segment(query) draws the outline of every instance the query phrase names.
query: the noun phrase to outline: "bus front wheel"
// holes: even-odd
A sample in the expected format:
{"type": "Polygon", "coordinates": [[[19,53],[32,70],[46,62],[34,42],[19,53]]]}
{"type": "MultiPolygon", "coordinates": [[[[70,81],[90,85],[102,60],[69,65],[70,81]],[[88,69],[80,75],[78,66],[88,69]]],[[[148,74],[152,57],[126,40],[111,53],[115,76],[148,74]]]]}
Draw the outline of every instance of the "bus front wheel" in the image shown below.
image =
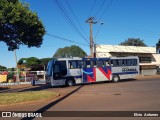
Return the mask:
{"type": "Polygon", "coordinates": [[[113,75],[112,81],[114,82],[114,83],[119,81],[120,80],[119,75],[113,75]]]}

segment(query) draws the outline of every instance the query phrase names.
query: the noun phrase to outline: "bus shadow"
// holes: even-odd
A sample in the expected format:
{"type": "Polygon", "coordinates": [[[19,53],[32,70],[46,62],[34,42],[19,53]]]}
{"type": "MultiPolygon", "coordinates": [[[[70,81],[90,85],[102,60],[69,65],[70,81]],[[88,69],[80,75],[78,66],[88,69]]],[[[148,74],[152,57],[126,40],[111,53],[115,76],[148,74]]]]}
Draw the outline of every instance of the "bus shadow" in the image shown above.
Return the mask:
{"type": "MultiPolygon", "coordinates": [[[[104,84],[107,83],[105,84],[113,83],[113,84],[127,82],[132,81],[136,81],[138,79],[134,79],[132,78],[130,79],[123,79],[118,82],[106,81],[93,82],[89,83],[82,83],[83,86],[84,85],[93,85],[100,84],[104,84]]],[[[81,85],[81,84],[77,84],[80,85],[81,85]]],[[[76,86],[77,86],[77,85],[76,84],[76,86]]]]}
{"type": "Polygon", "coordinates": [[[98,82],[85,83],[81,83],[84,85],[91,85],[102,84],[107,83],[111,83],[111,81],[100,81],[98,82]]]}
{"type": "Polygon", "coordinates": [[[40,84],[42,85],[34,85],[36,86],[32,88],[28,88],[20,90],[19,92],[23,92],[32,91],[38,91],[50,88],[50,86],[48,85],[44,85],[40,84]]]}
{"type": "Polygon", "coordinates": [[[49,87],[48,85],[37,85],[33,87],[30,87],[26,86],[28,87],[16,88],[10,88],[8,87],[0,88],[0,93],[13,93],[16,92],[14,93],[19,92],[27,92],[34,91],[38,91],[46,89],[50,88],[49,87]]]}
{"type": "MultiPolygon", "coordinates": [[[[72,91],[66,95],[55,101],[50,103],[43,107],[34,112],[35,113],[42,113],[42,114],[49,109],[54,106],[68,97],[76,92],[84,86],[82,85],[80,86],[76,89],[72,91]]],[[[28,117],[20,119],[22,120],[26,120],[30,119],[31,120],[35,118],[35,117],[26,118],[28,117]]]]}

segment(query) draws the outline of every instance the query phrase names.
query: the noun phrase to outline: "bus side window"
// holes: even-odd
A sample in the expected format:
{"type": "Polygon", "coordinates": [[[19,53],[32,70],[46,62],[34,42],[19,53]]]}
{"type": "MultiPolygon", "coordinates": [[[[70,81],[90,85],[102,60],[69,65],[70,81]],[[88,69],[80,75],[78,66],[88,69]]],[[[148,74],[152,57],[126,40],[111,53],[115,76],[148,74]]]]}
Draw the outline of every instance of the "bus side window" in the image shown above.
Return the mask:
{"type": "Polygon", "coordinates": [[[117,60],[112,60],[113,66],[118,66],[117,60]]]}
{"type": "Polygon", "coordinates": [[[69,68],[72,69],[77,68],[77,66],[76,61],[71,60],[70,62],[69,60],[69,68]]]}
{"type": "Polygon", "coordinates": [[[113,68],[113,60],[111,60],[111,65],[113,68]]]}
{"type": "Polygon", "coordinates": [[[81,61],[76,61],[79,63],[77,64],[78,66],[76,67],[81,68],[82,68],[83,62],[81,61]]]}
{"type": "Polygon", "coordinates": [[[104,67],[104,61],[100,60],[97,62],[97,67],[104,67]]]}
{"type": "Polygon", "coordinates": [[[54,65],[54,71],[53,69],[54,74],[61,72],[60,71],[60,66],[57,64],[54,65]]]}
{"type": "Polygon", "coordinates": [[[132,62],[132,63],[135,67],[137,64],[137,59],[133,59],[132,62]]]}
{"type": "Polygon", "coordinates": [[[136,60],[135,58],[135,64],[137,67],[138,62],[137,58],[136,60]]]}
{"type": "Polygon", "coordinates": [[[122,66],[123,65],[122,61],[123,62],[120,58],[118,61],[118,66],[122,66]]]}
{"type": "Polygon", "coordinates": [[[91,61],[91,66],[92,68],[97,67],[97,61],[93,60],[95,61],[91,61]]]}
{"type": "Polygon", "coordinates": [[[91,67],[90,62],[91,61],[83,61],[83,67],[86,68],[90,68],[91,67]]]}
{"type": "Polygon", "coordinates": [[[110,66],[110,65],[109,61],[104,61],[105,63],[105,67],[110,66]]]}
{"type": "Polygon", "coordinates": [[[127,60],[124,59],[122,64],[124,65],[122,66],[127,66],[127,60]]]}
{"type": "Polygon", "coordinates": [[[91,67],[90,62],[91,61],[86,61],[86,68],[90,68],[91,67]]]}
{"type": "Polygon", "coordinates": [[[77,68],[77,66],[76,61],[73,61],[72,64],[73,68],[77,68]]]}
{"type": "Polygon", "coordinates": [[[131,66],[132,64],[132,63],[131,59],[127,59],[127,66],[131,66]]]}

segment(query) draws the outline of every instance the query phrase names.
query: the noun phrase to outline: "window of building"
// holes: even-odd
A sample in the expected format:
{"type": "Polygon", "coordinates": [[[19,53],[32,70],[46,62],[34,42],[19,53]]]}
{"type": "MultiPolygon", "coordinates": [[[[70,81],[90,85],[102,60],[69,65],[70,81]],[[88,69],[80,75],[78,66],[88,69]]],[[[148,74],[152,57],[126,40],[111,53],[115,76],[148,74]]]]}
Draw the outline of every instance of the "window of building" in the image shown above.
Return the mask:
{"type": "Polygon", "coordinates": [[[151,57],[139,57],[140,64],[141,63],[151,63],[152,59],[151,57]]]}

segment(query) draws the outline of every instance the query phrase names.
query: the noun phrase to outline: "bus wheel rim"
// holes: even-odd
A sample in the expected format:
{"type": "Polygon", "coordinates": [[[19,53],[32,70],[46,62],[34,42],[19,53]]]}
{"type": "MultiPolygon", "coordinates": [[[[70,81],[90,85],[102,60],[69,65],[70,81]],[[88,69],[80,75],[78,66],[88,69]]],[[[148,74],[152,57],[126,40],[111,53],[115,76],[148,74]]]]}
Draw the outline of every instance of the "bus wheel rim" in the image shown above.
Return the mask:
{"type": "Polygon", "coordinates": [[[72,80],[68,80],[68,85],[70,86],[74,85],[73,84],[72,80]]]}
{"type": "Polygon", "coordinates": [[[114,79],[115,83],[116,82],[119,80],[118,76],[115,76],[114,79]]]}

